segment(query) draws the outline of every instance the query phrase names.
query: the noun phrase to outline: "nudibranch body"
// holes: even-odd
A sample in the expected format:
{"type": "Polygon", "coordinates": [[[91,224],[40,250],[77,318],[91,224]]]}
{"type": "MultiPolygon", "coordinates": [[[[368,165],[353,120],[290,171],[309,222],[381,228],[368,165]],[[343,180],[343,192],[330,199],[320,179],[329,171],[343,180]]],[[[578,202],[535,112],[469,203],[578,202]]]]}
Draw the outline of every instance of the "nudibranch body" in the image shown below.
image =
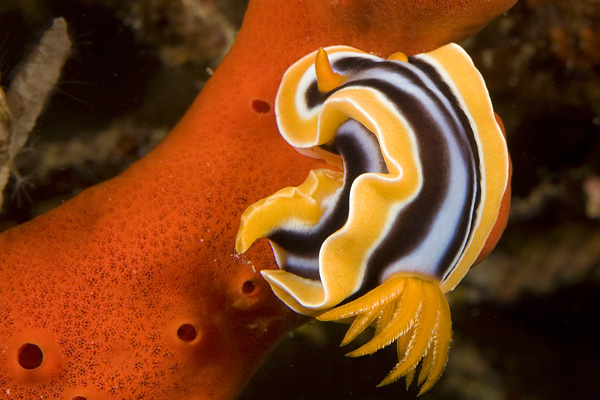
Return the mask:
{"type": "Polygon", "coordinates": [[[381,383],[386,384],[406,375],[408,384],[412,381],[417,365],[423,361],[418,380],[422,393],[431,388],[443,371],[451,338],[450,310],[443,293],[453,289],[475,263],[491,249],[504,225],[510,174],[510,161],[502,130],[495,117],[483,79],[466,53],[458,45],[450,44],[431,52],[410,57],[398,52],[386,60],[346,46],[330,47],[308,55],[289,68],[282,80],[276,101],[276,113],[279,130],[286,141],[304,154],[323,159],[339,168],[335,170],[313,170],[301,186],[285,188],[250,206],[243,215],[236,245],[238,252],[245,252],[257,238],[266,237],[270,240],[280,270],[262,270],[263,275],[277,296],[295,311],[327,320],[355,318],[342,344],[350,342],[369,325],[376,326],[372,340],[348,355],[355,356],[369,354],[397,340],[399,363],[381,383]]]}

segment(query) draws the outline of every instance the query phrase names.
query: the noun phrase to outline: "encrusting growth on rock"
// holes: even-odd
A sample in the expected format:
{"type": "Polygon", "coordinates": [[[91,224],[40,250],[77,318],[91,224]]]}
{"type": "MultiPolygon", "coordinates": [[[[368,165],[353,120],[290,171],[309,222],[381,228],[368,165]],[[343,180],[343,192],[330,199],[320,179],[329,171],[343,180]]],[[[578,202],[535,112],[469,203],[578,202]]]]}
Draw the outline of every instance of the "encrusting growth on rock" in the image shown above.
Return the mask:
{"type": "Polygon", "coordinates": [[[60,77],[61,71],[71,51],[71,42],[68,35],[66,21],[58,17],[44,34],[40,42],[29,55],[19,72],[12,81],[8,91],[5,95],[0,87],[0,208],[3,202],[3,192],[11,173],[18,174],[14,169],[14,159],[25,145],[36,122],[60,77]]]}

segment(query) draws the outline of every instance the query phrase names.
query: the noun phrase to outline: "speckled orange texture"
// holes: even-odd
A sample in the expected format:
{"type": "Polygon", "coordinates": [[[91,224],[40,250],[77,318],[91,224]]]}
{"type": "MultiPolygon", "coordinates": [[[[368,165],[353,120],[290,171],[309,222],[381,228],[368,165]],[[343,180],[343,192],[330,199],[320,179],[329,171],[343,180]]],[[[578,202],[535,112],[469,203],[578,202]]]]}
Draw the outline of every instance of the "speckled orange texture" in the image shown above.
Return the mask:
{"type": "Polygon", "coordinates": [[[276,267],[268,243],[262,243],[240,258],[233,250],[240,214],[249,204],[284,186],[297,186],[318,163],[295,152],[278,134],[272,107],[280,78],[287,67],[305,54],[321,46],[344,44],[387,55],[399,50],[411,53],[432,49],[448,41],[463,38],[509,7],[515,1],[393,1],[253,0],[236,44],[180,123],[156,149],[119,176],[87,190],[55,210],[0,235],[0,397],[12,399],[38,398],[76,400],[133,399],[233,399],[278,338],[298,323],[297,317],[275,299],[257,270],[276,267]],[[44,359],[30,360],[37,368],[25,369],[18,351],[28,343],[42,350],[44,359]]]}

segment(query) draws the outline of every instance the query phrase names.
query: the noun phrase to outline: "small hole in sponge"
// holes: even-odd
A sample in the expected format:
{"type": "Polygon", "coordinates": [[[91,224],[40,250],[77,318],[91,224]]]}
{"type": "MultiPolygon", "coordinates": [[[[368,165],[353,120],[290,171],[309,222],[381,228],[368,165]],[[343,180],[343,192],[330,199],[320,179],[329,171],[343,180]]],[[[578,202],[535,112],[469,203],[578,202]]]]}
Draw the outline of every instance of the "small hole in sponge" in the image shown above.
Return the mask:
{"type": "Polygon", "coordinates": [[[191,324],[184,324],[179,327],[177,331],[177,335],[179,339],[185,342],[190,342],[194,340],[197,336],[197,332],[195,327],[191,324]]]}
{"type": "Polygon", "coordinates": [[[18,361],[19,365],[25,369],[30,370],[36,369],[42,364],[43,360],[43,353],[39,346],[30,343],[26,343],[19,349],[18,354],[18,361]]]}
{"type": "Polygon", "coordinates": [[[256,285],[254,281],[252,280],[246,280],[243,284],[241,289],[244,294],[248,295],[253,293],[256,288],[256,285]]]}
{"type": "Polygon", "coordinates": [[[269,112],[271,108],[269,103],[263,100],[256,99],[252,101],[252,108],[258,113],[267,113],[269,112]]]}
{"type": "Polygon", "coordinates": [[[76,396],[71,399],[72,400],[87,400],[87,398],[82,396],[76,396]]]}

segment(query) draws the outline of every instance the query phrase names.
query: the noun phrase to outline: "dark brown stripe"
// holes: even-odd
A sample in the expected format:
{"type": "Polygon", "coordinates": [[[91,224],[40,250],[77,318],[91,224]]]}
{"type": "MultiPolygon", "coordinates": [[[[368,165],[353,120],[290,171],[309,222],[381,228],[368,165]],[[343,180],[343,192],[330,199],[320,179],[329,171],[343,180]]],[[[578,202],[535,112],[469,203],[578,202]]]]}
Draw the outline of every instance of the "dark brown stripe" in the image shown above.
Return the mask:
{"type": "Polygon", "coordinates": [[[333,144],[337,153],[341,154],[344,165],[344,181],[332,211],[319,221],[317,225],[307,232],[296,232],[292,230],[279,229],[268,236],[270,240],[293,255],[301,257],[306,261],[302,263],[289,262],[279,267],[291,273],[311,279],[319,279],[319,252],[324,241],[343,226],[348,218],[350,189],[355,179],[360,175],[366,172],[388,173],[376,136],[356,120],[348,120],[339,127],[333,144]],[[368,140],[376,145],[370,146],[379,150],[375,153],[370,153],[363,145],[362,140],[368,140]]]}
{"type": "MultiPolygon", "coordinates": [[[[426,95],[436,103],[440,112],[447,121],[446,130],[436,125],[419,99],[399,89],[389,87],[381,90],[396,104],[399,110],[414,128],[419,146],[419,154],[422,162],[424,183],[422,191],[414,201],[401,211],[388,236],[378,247],[369,261],[367,269],[367,276],[361,291],[363,293],[379,285],[386,267],[396,262],[416,248],[426,236],[431,226],[433,219],[442,202],[442,197],[447,191],[448,167],[447,147],[440,147],[440,143],[445,142],[444,136],[451,133],[462,146],[463,158],[473,173],[467,187],[472,187],[476,181],[477,190],[469,195],[461,212],[461,219],[455,239],[449,246],[441,262],[436,268],[438,279],[444,277],[453,266],[452,261],[461,251],[465,238],[470,235],[471,223],[473,215],[470,211],[472,196],[476,196],[474,207],[476,211],[479,201],[479,160],[475,139],[467,117],[447,85],[433,68],[424,68],[420,61],[418,67],[422,70],[433,80],[452,106],[451,112],[459,118],[460,125],[456,126],[447,110],[436,96],[422,84],[415,74],[402,71],[403,76],[412,80],[414,84],[421,88],[426,95]]],[[[395,71],[397,66],[390,66],[395,71]]]]}
{"type": "MultiPolygon", "coordinates": [[[[412,66],[406,63],[379,61],[357,57],[348,57],[334,62],[334,68],[338,71],[344,71],[349,81],[329,93],[319,93],[316,81],[310,84],[305,96],[308,108],[318,107],[333,93],[346,87],[372,87],[384,94],[392,101],[416,131],[423,171],[424,183],[421,191],[413,202],[400,212],[389,235],[378,246],[368,264],[366,280],[362,292],[377,286],[386,267],[401,259],[415,249],[427,236],[448,190],[449,177],[448,173],[449,159],[446,137],[452,135],[461,147],[463,159],[474,175],[468,183],[469,188],[476,184],[477,191],[467,194],[467,201],[460,212],[461,219],[455,239],[449,246],[440,264],[436,266],[438,278],[446,276],[452,267],[451,262],[462,250],[463,242],[472,232],[471,201],[475,195],[475,214],[480,201],[479,184],[479,159],[476,142],[467,117],[449,87],[433,67],[421,60],[411,57],[412,66]],[[410,81],[412,86],[420,89],[421,93],[415,96],[402,88],[397,88],[377,78],[377,69],[390,71],[410,81]],[[428,90],[412,68],[418,68],[426,74],[449,101],[452,109],[448,111],[434,92],[428,90]],[[445,126],[439,126],[431,116],[430,112],[421,100],[421,96],[428,96],[436,105],[436,110],[446,121],[445,126]],[[370,68],[372,79],[352,80],[353,71],[364,74],[370,68]],[[459,119],[458,125],[452,118],[453,113],[459,119]]],[[[318,254],[323,241],[346,222],[348,211],[347,198],[340,210],[336,210],[318,231],[302,234],[280,230],[269,238],[292,253],[309,257],[314,260],[311,266],[291,266],[285,267],[289,272],[308,277],[306,271],[311,270],[310,277],[314,279],[318,278],[318,254]]],[[[355,174],[353,164],[361,159],[359,154],[344,159],[347,177],[355,174]]],[[[350,184],[345,182],[342,197],[349,195],[350,184]]]]}

